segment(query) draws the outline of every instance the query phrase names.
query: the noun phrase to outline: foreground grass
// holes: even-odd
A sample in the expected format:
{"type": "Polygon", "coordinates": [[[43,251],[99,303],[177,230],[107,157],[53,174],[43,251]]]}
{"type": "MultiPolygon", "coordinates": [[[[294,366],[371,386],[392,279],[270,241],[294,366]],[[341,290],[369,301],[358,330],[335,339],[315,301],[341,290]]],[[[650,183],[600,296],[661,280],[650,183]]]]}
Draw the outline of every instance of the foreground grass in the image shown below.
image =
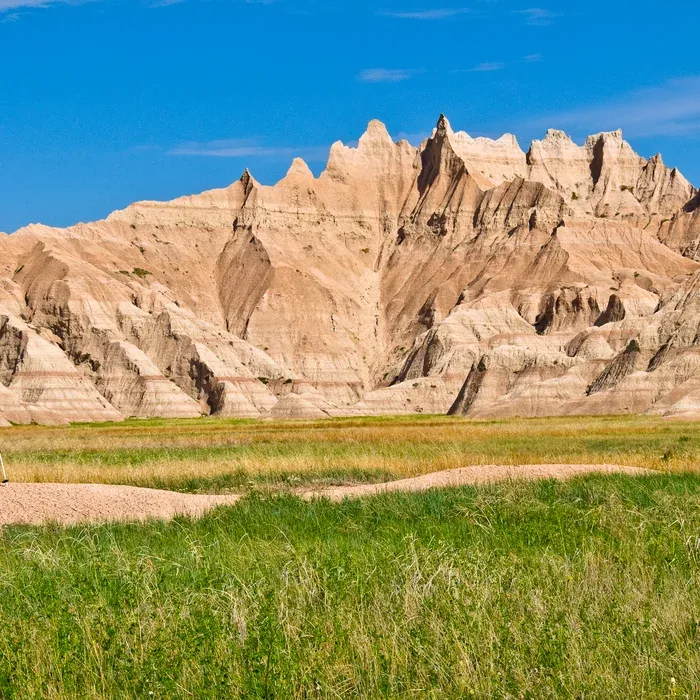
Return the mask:
{"type": "Polygon", "coordinates": [[[665,470],[689,470],[700,464],[700,433],[697,423],[668,422],[656,417],[589,417],[496,421],[471,421],[459,418],[417,416],[397,418],[346,419],[305,423],[279,423],[206,419],[171,421],[128,421],[122,424],[84,425],[57,428],[19,427],[0,430],[0,447],[14,481],[117,483],[194,492],[243,492],[264,487],[277,489],[301,485],[381,482],[446,469],[481,464],[573,463],[609,463],[665,470]]]}
{"type": "Polygon", "coordinates": [[[267,500],[251,497],[237,508],[219,510],[201,521],[54,529],[7,528],[0,536],[0,698],[469,698],[695,698],[700,694],[700,477],[661,475],[640,478],[596,476],[565,483],[510,484],[419,494],[400,494],[335,505],[326,502],[304,503],[288,496],[267,500]]]}

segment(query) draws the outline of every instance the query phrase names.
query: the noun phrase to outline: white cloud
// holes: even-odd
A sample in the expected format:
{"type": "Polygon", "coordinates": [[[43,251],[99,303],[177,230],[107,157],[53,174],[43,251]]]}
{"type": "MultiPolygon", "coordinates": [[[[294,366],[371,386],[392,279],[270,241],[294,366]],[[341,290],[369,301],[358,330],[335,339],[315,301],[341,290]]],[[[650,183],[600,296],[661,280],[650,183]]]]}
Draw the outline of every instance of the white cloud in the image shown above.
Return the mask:
{"type": "Polygon", "coordinates": [[[456,74],[490,72],[494,72],[502,70],[506,68],[507,64],[503,62],[483,62],[471,68],[465,69],[454,69],[448,72],[456,74]]]}
{"type": "MultiPolygon", "coordinates": [[[[0,0],[0,15],[9,11],[23,8],[27,9],[36,8],[45,8],[51,5],[57,4],[76,5],[81,5],[97,0],[0,0]]],[[[186,0],[143,0],[152,7],[163,7],[183,2],[186,0]]],[[[264,4],[264,5],[276,3],[279,0],[244,0],[245,3],[264,4]]],[[[18,15],[14,14],[11,19],[17,19],[18,15]]]]}
{"type": "Polygon", "coordinates": [[[21,8],[44,7],[48,5],[51,0],[0,0],[0,13],[21,8]]]}
{"type": "Polygon", "coordinates": [[[554,19],[560,16],[559,12],[558,14],[542,8],[529,8],[522,10],[514,11],[515,13],[523,16],[527,25],[533,26],[548,26],[552,23],[554,19]]]}
{"type": "Polygon", "coordinates": [[[635,91],[610,102],[587,106],[556,114],[551,114],[530,123],[534,126],[543,127],[564,127],[577,131],[588,133],[598,130],[613,130],[622,127],[628,137],[677,136],[700,134],[700,76],[672,79],[663,85],[635,91]]]}
{"type": "Polygon", "coordinates": [[[502,62],[485,62],[476,66],[469,71],[472,72],[492,72],[501,70],[505,68],[506,64],[502,62]]]}
{"type": "Polygon", "coordinates": [[[441,20],[460,15],[471,14],[473,11],[469,8],[444,8],[442,9],[435,9],[412,11],[383,11],[378,14],[403,19],[428,20],[441,20]]]}
{"type": "Polygon", "coordinates": [[[418,71],[407,69],[395,69],[376,68],[363,70],[359,73],[358,77],[361,82],[372,83],[395,83],[404,81],[409,79],[415,75],[418,71]]]}
{"type": "Polygon", "coordinates": [[[233,158],[259,157],[276,158],[287,158],[302,157],[308,161],[324,161],[328,158],[329,147],[302,147],[268,146],[254,140],[242,139],[230,139],[204,142],[187,142],[179,145],[167,151],[168,156],[187,156],[233,158]]]}

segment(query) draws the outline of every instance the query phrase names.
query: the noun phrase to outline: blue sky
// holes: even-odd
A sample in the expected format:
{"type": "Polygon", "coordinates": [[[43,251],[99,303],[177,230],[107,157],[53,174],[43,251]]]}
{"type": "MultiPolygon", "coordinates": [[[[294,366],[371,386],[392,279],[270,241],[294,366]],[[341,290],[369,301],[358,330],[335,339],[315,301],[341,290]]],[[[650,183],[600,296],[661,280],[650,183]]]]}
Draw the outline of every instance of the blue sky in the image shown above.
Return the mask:
{"type": "Polygon", "coordinates": [[[96,219],[139,199],[166,199],[232,183],[247,165],[260,181],[272,184],[284,174],[295,154],[303,155],[317,173],[333,140],[356,141],[371,118],[384,120],[393,136],[419,140],[445,112],[455,127],[476,135],[516,134],[524,149],[550,127],[562,128],[581,141],[589,133],[621,127],[635,148],[646,157],[658,152],[700,186],[700,60],[697,49],[700,3],[686,1],[586,0],[577,3],[536,0],[258,0],[90,0],[0,0],[0,230],[11,231],[34,221],[60,226],[96,219]]]}

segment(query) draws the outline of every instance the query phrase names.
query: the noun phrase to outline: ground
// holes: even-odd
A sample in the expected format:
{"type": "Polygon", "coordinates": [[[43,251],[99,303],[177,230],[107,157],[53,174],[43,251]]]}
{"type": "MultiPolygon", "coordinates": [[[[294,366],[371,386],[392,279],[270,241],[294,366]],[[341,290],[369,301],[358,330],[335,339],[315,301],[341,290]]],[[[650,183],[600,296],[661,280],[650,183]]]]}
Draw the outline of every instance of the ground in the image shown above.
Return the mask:
{"type": "Polygon", "coordinates": [[[480,422],[433,417],[336,421],[310,424],[237,423],[212,421],[148,422],[52,429],[16,428],[0,431],[0,444],[13,480],[124,483],[202,493],[241,492],[245,499],[200,518],[147,523],[4,528],[0,534],[0,697],[17,698],[339,698],[631,698],[699,697],[700,685],[700,476],[691,473],[700,451],[698,426],[649,418],[607,418],[480,422]],[[547,464],[614,463],[663,471],[638,476],[588,475],[565,481],[521,481],[411,493],[389,493],[343,502],[303,501],[292,494],[268,492],[341,483],[378,482],[476,464],[547,464]]]}

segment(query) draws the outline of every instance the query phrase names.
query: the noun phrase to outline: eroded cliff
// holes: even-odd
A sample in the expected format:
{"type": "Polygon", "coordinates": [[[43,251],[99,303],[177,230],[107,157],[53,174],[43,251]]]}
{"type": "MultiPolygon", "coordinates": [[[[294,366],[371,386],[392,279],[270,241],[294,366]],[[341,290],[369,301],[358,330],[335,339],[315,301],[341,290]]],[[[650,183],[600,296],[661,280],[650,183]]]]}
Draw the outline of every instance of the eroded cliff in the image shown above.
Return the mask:
{"type": "Polygon", "coordinates": [[[671,416],[700,415],[700,195],[677,170],[667,168],[660,157],[641,159],[617,132],[598,134],[579,146],[560,131],[551,131],[525,153],[510,134],[494,141],[456,132],[442,116],[432,136],[417,148],[404,141],[395,144],[382,123],[372,121],[355,149],[335,143],[325,171],[318,178],[298,159],[275,187],[261,186],[248,171],[230,187],[163,203],[140,202],[101,221],[60,230],[37,225],[0,237],[0,422],[64,422],[159,416],[321,417],[360,414],[449,411],[470,416],[538,415],[652,411],[671,416]]]}

